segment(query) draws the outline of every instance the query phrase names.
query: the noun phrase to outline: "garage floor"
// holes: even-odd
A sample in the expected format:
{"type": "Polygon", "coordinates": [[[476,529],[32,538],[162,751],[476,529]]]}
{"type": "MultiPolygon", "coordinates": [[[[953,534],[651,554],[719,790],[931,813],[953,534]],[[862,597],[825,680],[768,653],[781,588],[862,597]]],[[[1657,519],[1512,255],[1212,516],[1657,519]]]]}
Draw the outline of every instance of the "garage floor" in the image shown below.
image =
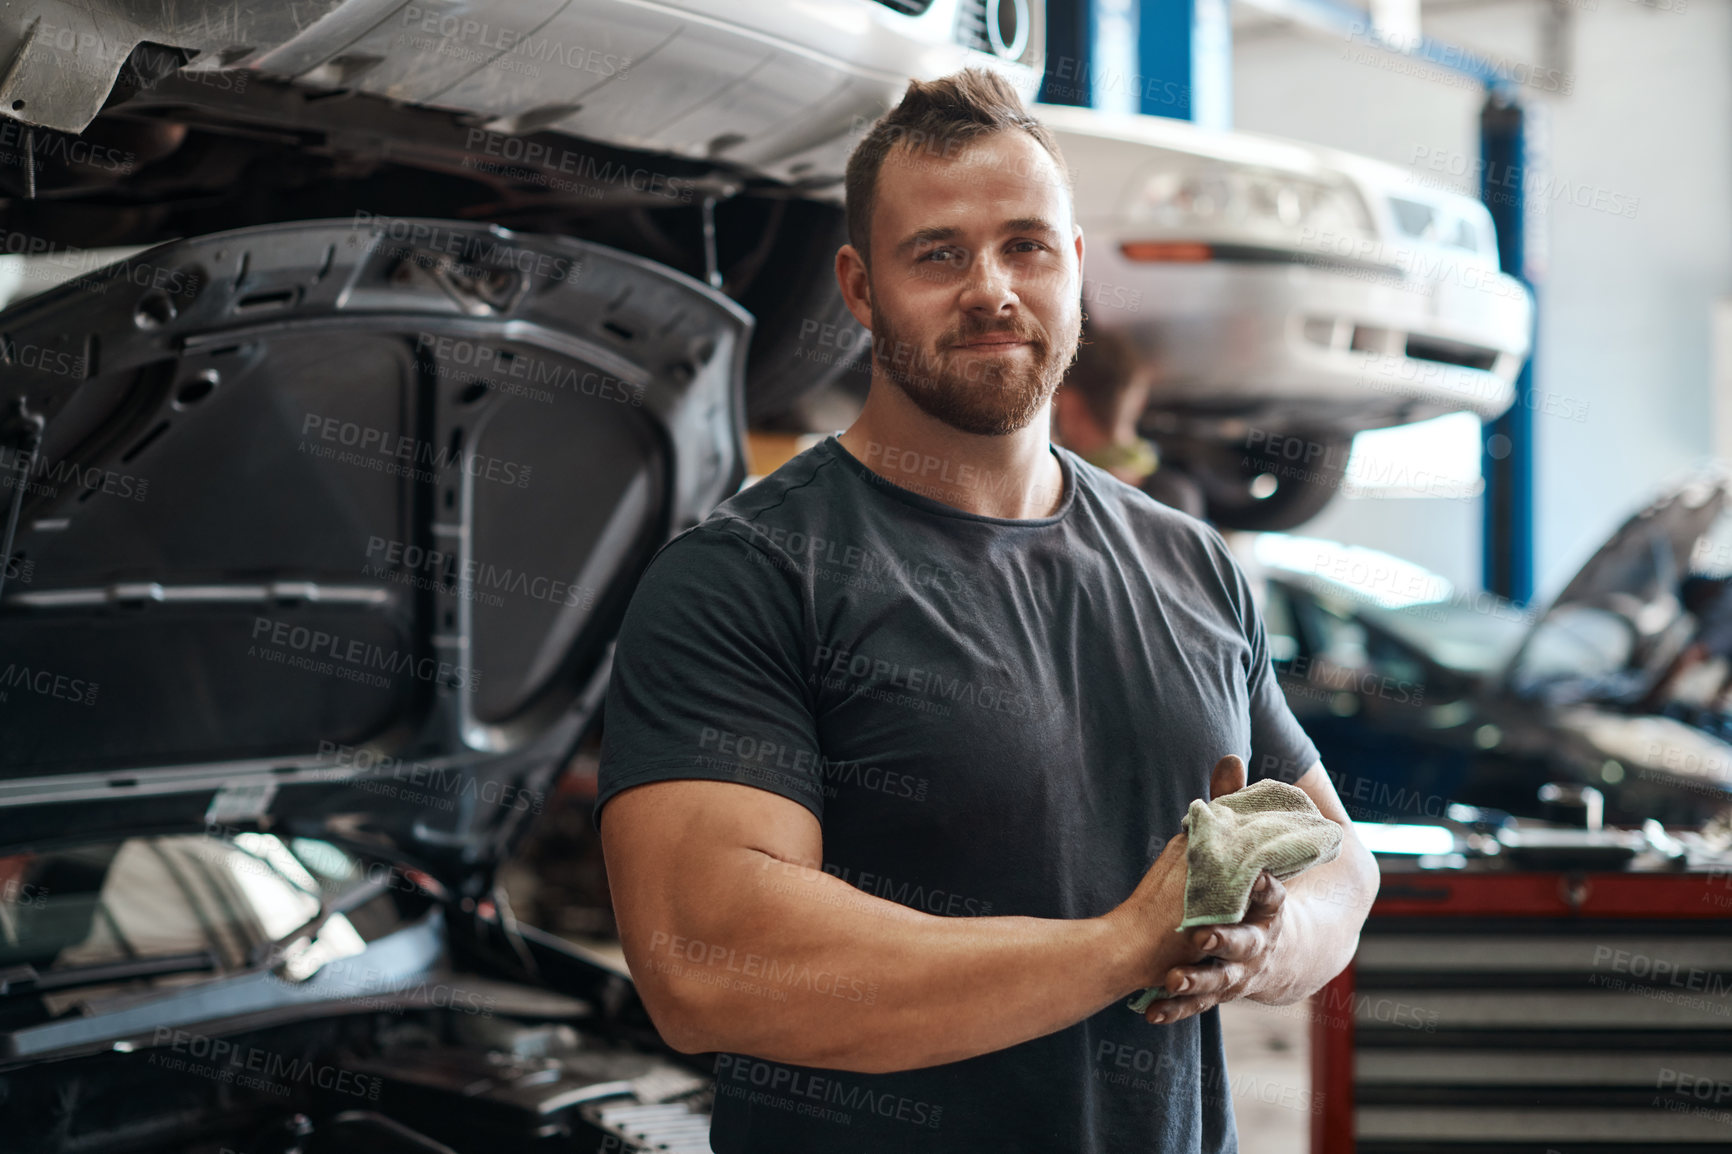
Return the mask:
{"type": "Polygon", "coordinates": [[[1298,1154],[1308,1148],[1312,1102],[1309,1073],[1309,1003],[1286,1007],[1272,1007],[1240,1000],[1220,1008],[1229,1082],[1232,1091],[1241,1154],[1298,1154]]]}

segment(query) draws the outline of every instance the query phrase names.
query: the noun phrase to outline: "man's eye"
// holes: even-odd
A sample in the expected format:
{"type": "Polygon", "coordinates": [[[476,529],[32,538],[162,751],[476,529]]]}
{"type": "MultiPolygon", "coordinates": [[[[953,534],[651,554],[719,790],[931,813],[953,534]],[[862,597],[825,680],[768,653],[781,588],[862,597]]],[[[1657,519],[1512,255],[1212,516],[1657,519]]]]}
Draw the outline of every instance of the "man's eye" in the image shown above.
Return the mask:
{"type": "Polygon", "coordinates": [[[1044,251],[1046,246],[1038,242],[1030,240],[1014,242],[1013,248],[1019,251],[1044,251]]]}
{"type": "Polygon", "coordinates": [[[924,261],[947,261],[958,258],[960,254],[956,250],[947,248],[940,248],[927,253],[920,259],[924,261]]]}

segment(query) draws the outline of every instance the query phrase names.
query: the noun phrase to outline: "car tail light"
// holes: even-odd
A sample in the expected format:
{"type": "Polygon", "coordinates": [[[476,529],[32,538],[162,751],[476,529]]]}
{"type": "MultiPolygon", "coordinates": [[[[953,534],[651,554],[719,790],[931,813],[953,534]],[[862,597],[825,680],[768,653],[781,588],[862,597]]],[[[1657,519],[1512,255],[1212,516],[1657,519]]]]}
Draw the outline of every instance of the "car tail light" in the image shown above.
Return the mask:
{"type": "Polygon", "coordinates": [[[1120,247],[1122,253],[1128,260],[1148,262],[1201,262],[1213,259],[1213,248],[1206,244],[1191,242],[1123,242],[1120,247]]]}

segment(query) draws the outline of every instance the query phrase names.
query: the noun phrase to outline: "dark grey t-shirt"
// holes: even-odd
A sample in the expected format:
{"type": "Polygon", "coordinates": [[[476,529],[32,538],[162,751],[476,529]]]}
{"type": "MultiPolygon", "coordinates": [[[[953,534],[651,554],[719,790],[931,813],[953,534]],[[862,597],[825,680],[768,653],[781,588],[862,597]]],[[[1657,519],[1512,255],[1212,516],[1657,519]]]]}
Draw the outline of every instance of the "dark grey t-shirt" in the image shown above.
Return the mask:
{"type": "MultiPolygon", "coordinates": [[[[763,787],[808,807],[823,824],[823,868],[867,893],[938,915],[1085,918],[1106,913],[1131,893],[1225,753],[1243,757],[1251,776],[1296,780],[1318,757],[1278,690],[1246,581],[1215,531],[1058,449],[1066,487],[1057,513],[1043,519],[1005,520],[971,515],[879,478],[831,438],[800,455],[663,548],[643,577],[622,627],[606,710],[597,812],[619,791],[652,781],[699,777],[763,787]]],[[[1209,1152],[1236,1150],[1217,1013],[1154,1027],[1120,1003],[1052,1035],[966,1061],[885,1076],[818,1070],[727,1054],[718,1058],[713,1143],[718,1152],[974,1151],[1209,1152]]],[[[664,936],[651,951],[687,979],[729,983],[752,1004],[819,995],[869,1003],[879,992],[860,976],[782,968],[775,959],[664,936]]],[[[921,470],[958,469],[926,458],[921,470]]]]}

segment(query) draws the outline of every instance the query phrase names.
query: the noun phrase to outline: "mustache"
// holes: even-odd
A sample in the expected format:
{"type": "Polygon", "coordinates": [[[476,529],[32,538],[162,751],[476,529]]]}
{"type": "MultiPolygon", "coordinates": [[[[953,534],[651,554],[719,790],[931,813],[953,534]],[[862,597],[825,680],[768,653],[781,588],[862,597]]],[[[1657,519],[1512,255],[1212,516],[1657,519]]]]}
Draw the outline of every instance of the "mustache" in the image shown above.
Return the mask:
{"type": "Polygon", "coordinates": [[[943,334],[936,343],[940,350],[956,347],[988,336],[1007,335],[1044,349],[1049,343],[1045,330],[1034,322],[1020,324],[1015,321],[988,323],[965,321],[962,325],[943,334]]]}

